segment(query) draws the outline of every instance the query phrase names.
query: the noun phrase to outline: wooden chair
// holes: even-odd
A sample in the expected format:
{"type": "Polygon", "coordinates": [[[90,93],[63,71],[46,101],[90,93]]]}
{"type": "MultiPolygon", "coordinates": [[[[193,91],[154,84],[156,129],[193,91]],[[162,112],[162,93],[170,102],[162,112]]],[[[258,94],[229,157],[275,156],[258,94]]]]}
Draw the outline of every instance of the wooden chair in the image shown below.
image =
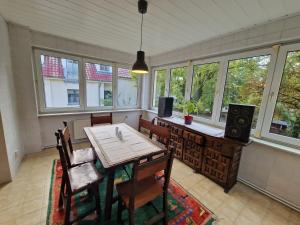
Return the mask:
{"type": "Polygon", "coordinates": [[[122,212],[123,208],[127,208],[129,215],[129,224],[134,225],[135,221],[134,214],[135,210],[143,206],[148,203],[152,204],[154,206],[151,202],[158,196],[163,195],[163,211],[159,212],[155,207],[155,210],[159,213],[144,224],[152,224],[157,222],[163,219],[163,224],[166,225],[168,220],[167,193],[173,160],[174,148],[172,151],[165,150],[143,157],[135,161],[132,171],[132,179],[128,181],[118,184],[116,187],[118,194],[118,223],[121,223],[122,212]],[[163,175],[164,179],[162,181],[158,181],[155,176],[159,172],[164,171],[163,175]],[[143,160],[147,158],[147,161],[143,160]]]}
{"type": "Polygon", "coordinates": [[[112,124],[112,113],[110,113],[109,116],[93,116],[95,115],[91,114],[91,126],[93,126],[99,124],[112,124]]]}
{"type": "Polygon", "coordinates": [[[57,148],[59,152],[61,163],[63,171],[63,178],[65,181],[66,186],[66,190],[60,191],[61,197],[60,195],[59,205],[60,207],[64,206],[65,210],[65,215],[64,224],[68,225],[80,220],[96,210],[99,219],[101,216],[101,211],[99,189],[99,183],[103,180],[103,176],[100,174],[92,163],[88,163],[82,164],[76,167],[68,168],[65,153],[61,144],[57,144],[57,148]],[[70,222],[71,210],[71,200],[73,195],[84,191],[88,191],[89,196],[93,195],[95,199],[95,207],[90,210],[84,215],[80,215],[79,217],[75,218],[70,222]]]}
{"type": "Polygon", "coordinates": [[[151,128],[153,124],[153,121],[150,122],[150,121],[142,119],[142,115],[140,115],[139,120],[139,122],[138,131],[145,134],[149,135],[150,138],[152,138],[151,128]],[[143,130],[147,130],[147,134],[146,132],[143,132],[143,130]]]}
{"type": "Polygon", "coordinates": [[[163,144],[166,149],[168,149],[170,140],[170,129],[166,127],[158,126],[160,125],[154,125],[154,123],[151,127],[151,134],[156,136],[157,141],[163,144]]]}
{"type": "Polygon", "coordinates": [[[96,157],[95,156],[92,148],[87,148],[83,149],[73,150],[73,148],[70,136],[70,132],[66,122],[64,120],[63,124],[65,126],[63,130],[58,130],[63,148],[65,152],[68,168],[70,168],[87,162],[91,162],[96,161],[96,157]]]}

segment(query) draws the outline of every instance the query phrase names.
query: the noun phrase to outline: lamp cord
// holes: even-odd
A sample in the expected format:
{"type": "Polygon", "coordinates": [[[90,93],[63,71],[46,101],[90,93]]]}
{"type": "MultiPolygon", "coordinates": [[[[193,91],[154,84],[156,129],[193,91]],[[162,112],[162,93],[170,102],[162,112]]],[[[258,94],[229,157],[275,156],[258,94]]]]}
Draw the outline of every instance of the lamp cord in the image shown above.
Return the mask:
{"type": "Polygon", "coordinates": [[[143,39],[142,41],[143,33],[143,13],[142,15],[141,26],[140,31],[141,29],[141,34],[140,47],[140,52],[142,48],[142,43],[143,39]]]}

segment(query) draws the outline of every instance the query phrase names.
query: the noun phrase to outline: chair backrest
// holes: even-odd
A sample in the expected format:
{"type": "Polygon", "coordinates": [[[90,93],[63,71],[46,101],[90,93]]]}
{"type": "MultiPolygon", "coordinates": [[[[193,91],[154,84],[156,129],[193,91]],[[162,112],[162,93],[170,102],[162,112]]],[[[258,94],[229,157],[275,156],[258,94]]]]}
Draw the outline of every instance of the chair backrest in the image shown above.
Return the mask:
{"type": "Polygon", "coordinates": [[[151,128],[153,124],[153,121],[150,122],[150,121],[143,119],[142,120],[142,115],[140,115],[139,120],[139,125],[138,130],[140,133],[142,128],[147,130],[149,131],[149,135],[150,139],[152,137],[151,128]]]}
{"type": "Polygon", "coordinates": [[[91,126],[93,126],[97,124],[103,124],[107,123],[112,124],[112,113],[110,113],[109,116],[93,116],[95,115],[91,114],[91,126]]]}
{"type": "MultiPolygon", "coordinates": [[[[65,154],[65,150],[64,152],[63,147],[61,143],[61,139],[56,139],[58,140],[57,149],[59,153],[61,165],[63,170],[63,175],[65,179],[66,185],[69,190],[71,190],[71,188],[68,172],[68,166],[67,159],[65,154]]],[[[59,133],[57,132],[55,132],[55,136],[58,137],[59,137],[59,133]]]]}
{"type": "Polygon", "coordinates": [[[165,148],[168,148],[170,137],[170,129],[166,127],[158,126],[160,125],[154,125],[154,123],[151,127],[151,131],[150,131],[152,135],[156,135],[157,140],[162,143],[167,147],[165,148]]]}
{"type": "Polygon", "coordinates": [[[64,124],[64,128],[63,130],[59,129],[58,131],[62,147],[65,153],[65,155],[67,163],[68,168],[72,167],[71,166],[70,155],[68,154],[73,154],[73,148],[70,135],[70,131],[68,127],[67,122],[64,121],[63,124],[64,124]]]}
{"type": "Polygon", "coordinates": [[[170,179],[171,171],[173,162],[174,154],[174,147],[169,150],[166,149],[161,151],[144,156],[135,161],[134,164],[132,171],[132,180],[133,184],[131,193],[130,198],[130,204],[134,205],[134,198],[136,194],[136,190],[139,184],[139,182],[142,182],[147,178],[155,176],[157,173],[163,171],[163,178],[164,176],[163,185],[163,191],[167,191],[170,179]]]}

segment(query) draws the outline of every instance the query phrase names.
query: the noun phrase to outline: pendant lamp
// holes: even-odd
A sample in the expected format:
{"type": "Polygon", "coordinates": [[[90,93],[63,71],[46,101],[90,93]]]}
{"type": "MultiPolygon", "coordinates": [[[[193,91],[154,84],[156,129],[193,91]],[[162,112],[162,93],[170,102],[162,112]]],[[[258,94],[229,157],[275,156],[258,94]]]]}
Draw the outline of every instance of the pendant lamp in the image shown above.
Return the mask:
{"type": "Polygon", "coordinates": [[[145,53],[146,52],[142,51],[142,38],[143,20],[143,15],[147,12],[147,8],[148,4],[146,0],[139,0],[138,3],[138,10],[141,15],[142,15],[140,33],[141,31],[140,49],[141,50],[137,51],[137,59],[132,68],[132,72],[138,74],[147,74],[148,72],[148,67],[146,63],[145,62],[145,53]]]}

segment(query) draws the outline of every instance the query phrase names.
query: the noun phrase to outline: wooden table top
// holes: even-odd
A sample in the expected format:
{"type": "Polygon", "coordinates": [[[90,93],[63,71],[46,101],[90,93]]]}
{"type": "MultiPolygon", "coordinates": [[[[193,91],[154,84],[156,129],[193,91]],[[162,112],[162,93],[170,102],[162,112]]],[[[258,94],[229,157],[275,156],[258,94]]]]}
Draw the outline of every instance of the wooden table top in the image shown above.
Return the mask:
{"type": "Polygon", "coordinates": [[[147,155],[151,153],[160,151],[163,149],[155,144],[152,140],[148,138],[123,122],[118,124],[114,124],[104,125],[92,127],[85,127],[84,130],[98,157],[105,169],[128,163],[135,160],[140,157],[147,155]],[[116,134],[116,126],[122,133],[123,139],[118,138],[116,134]]]}

